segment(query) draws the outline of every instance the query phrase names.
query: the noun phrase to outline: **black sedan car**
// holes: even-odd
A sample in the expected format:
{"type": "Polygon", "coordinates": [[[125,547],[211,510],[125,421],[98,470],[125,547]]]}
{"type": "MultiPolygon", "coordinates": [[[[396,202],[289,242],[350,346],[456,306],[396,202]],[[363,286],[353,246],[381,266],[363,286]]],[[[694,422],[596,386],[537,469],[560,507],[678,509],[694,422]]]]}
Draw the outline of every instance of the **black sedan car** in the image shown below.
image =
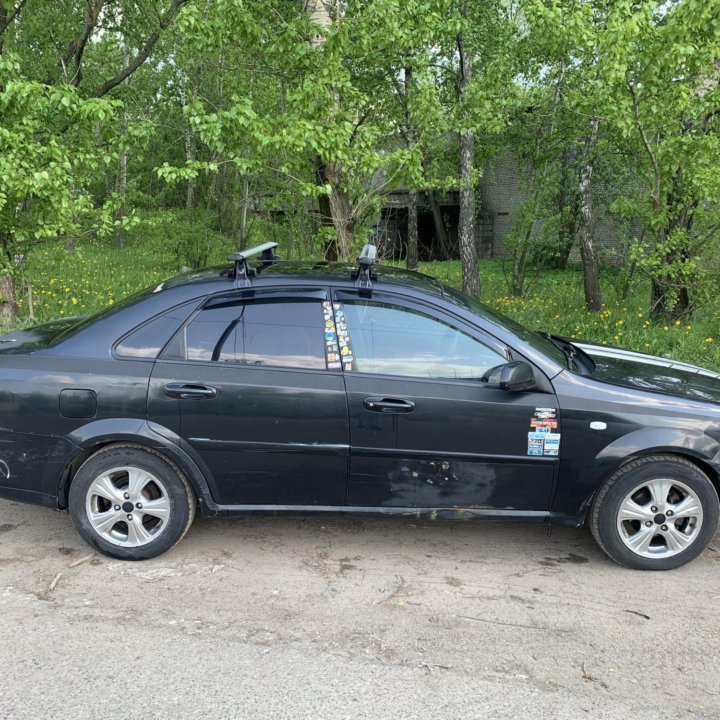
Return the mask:
{"type": "Polygon", "coordinates": [[[231,265],[178,276],[91,317],[47,323],[0,337],[0,497],[68,510],[81,536],[98,551],[122,559],[147,559],[168,550],[183,537],[195,515],[374,514],[456,519],[505,518],[578,526],[588,523],[601,548],[616,562],[635,569],[672,569],[690,561],[704,550],[718,529],[720,478],[720,374],[656,357],[584,344],[530,331],[427,276],[373,264],[374,248],[367,246],[357,265],[277,262],[271,244],[232,256],[231,265]]]}

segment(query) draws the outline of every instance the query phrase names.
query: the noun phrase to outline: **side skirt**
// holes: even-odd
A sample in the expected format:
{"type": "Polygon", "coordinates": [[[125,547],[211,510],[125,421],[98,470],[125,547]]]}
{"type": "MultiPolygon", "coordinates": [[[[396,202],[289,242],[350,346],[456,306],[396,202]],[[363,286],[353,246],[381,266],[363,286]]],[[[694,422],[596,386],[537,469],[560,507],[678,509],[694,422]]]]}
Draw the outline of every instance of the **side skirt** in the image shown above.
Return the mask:
{"type": "Polygon", "coordinates": [[[298,517],[318,515],[333,515],[396,516],[432,520],[438,519],[457,520],[464,520],[480,518],[491,518],[507,520],[526,520],[540,522],[549,521],[551,514],[546,511],[521,511],[510,509],[499,509],[475,507],[432,508],[397,507],[326,506],[319,505],[219,505],[212,508],[202,507],[203,514],[209,516],[279,516],[298,517]]]}

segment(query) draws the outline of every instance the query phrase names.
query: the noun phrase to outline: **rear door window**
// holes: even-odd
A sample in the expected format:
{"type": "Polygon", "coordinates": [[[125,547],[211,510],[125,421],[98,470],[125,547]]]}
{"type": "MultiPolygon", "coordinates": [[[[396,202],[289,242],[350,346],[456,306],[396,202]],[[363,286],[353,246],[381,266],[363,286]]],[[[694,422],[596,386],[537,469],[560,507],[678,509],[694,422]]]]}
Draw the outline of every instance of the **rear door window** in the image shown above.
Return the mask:
{"type": "Polygon", "coordinates": [[[325,356],[322,332],[322,302],[315,299],[240,300],[228,298],[217,298],[206,304],[168,347],[163,355],[164,359],[179,359],[195,362],[235,363],[250,366],[282,367],[325,370],[325,356]]]}

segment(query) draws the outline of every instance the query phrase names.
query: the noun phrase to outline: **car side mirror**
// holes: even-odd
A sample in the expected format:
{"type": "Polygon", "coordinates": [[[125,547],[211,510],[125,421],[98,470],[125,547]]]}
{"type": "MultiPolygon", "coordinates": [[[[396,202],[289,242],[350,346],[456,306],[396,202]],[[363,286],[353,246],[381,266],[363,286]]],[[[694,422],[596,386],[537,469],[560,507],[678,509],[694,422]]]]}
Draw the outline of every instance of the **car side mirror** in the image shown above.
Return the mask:
{"type": "Polygon", "coordinates": [[[492,368],[486,372],[483,378],[488,384],[489,387],[493,387],[510,392],[518,392],[531,389],[536,385],[533,368],[526,362],[522,361],[514,361],[492,368]]]}

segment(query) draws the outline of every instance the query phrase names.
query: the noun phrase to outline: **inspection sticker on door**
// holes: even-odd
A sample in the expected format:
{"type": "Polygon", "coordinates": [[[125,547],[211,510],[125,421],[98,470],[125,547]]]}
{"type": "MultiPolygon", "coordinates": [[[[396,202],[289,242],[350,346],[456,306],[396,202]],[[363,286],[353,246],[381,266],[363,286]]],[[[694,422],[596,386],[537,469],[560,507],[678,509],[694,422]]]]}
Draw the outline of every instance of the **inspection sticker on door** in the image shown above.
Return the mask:
{"type": "Polygon", "coordinates": [[[531,456],[559,456],[560,441],[561,437],[560,433],[540,432],[528,432],[528,447],[527,454],[531,456]]]}
{"type": "Polygon", "coordinates": [[[543,455],[544,445],[544,440],[547,433],[531,432],[528,435],[528,448],[527,453],[528,455],[539,456],[543,455]]]}
{"type": "Polygon", "coordinates": [[[543,454],[550,456],[559,456],[560,440],[561,436],[560,433],[544,433],[544,449],[543,454]]]}

